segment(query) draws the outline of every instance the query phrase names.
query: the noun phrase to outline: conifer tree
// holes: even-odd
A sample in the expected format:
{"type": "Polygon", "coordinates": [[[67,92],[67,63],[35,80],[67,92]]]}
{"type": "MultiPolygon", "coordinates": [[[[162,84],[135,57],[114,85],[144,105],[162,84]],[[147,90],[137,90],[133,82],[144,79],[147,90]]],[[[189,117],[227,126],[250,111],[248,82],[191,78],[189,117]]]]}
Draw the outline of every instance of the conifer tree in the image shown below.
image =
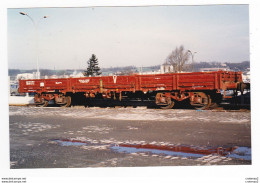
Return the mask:
{"type": "Polygon", "coordinates": [[[99,71],[101,70],[99,66],[98,65],[98,60],[95,54],[92,54],[91,58],[87,61],[88,66],[86,71],[83,72],[84,76],[96,76],[101,74],[103,72],[99,71]]]}

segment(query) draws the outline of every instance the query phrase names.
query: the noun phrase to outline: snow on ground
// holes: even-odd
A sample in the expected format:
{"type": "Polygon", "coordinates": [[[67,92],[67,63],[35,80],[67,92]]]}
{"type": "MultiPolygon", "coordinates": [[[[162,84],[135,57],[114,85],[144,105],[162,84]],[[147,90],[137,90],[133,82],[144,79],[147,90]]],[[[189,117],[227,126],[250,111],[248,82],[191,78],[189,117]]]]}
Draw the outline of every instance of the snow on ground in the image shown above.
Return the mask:
{"type": "Polygon", "coordinates": [[[34,102],[34,97],[26,96],[9,96],[9,105],[24,105],[33,104],[34,102]]]}
{"type": "Polygon", "coordinates": [[[14,125],[18,127],[18,128],[22,130],[22,134],[24,135],[33,134],[31,133],[36,133],[48,130],[48,129],[57,128],[61,126],[59,125],[50,125],[42,123],[39,123],[29,122],[25,124],[24,124],[20,122],[16,122],[11,125],[14,125]]]}
{"type": "MultiPolygon", "coordinates": [[[[224,112],[202,111],[191,110],[173,109],[165,110],[157,109],[135,108],[67,108],[49,107],[45,108],[33,107],[24,107],[10,106],[9,114],[10,116],[15,115],[45,116],[58,116],[75,119],[80,118],[88,118],[108,120],[116,120],[147,121],[174,121],[193,122],[191,121],[209,122],[234,123],[250,123],[250,112],[224,112]]],[[[98,130],[93,127],[93,129],[84,129],[87,130],[94,131],[98,130]]]]}

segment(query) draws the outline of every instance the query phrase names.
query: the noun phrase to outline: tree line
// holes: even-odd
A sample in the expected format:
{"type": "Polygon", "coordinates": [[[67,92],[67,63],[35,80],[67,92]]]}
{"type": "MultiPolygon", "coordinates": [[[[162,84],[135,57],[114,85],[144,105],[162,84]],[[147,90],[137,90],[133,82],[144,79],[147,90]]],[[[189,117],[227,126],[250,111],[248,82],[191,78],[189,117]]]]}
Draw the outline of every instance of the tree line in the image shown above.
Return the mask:
{"type": "MultiPolygon", "coordinates": [[[[190,50],[186,50],[182,44],[180,47],[176,47],[175,50],[171,51],[169,55],[166,58],[163,64],[171,65],[173,69],[172,73],[173,72],[180,72],[187,71],[185,72],[195,71],[199,71],[200,68],[222,67],[223,63],[214,61],[215,62],[194,62],[194,56],[196,52],[191,52],[190,50]]],[[[88,59],[87,64],[87,68],[84,70],[77,70],[82,72],[84,76],[97,76],[102,74],[98,59],[96,55],[92,54],[90,58],[88,59]]],[[[118,67],[102,68],[102,71],[105,72],[120,75],[130,75],[141,70],[135,66],[126,66],[124,67],[118,67]]],[[[237,63],[225,62],[226,66],[232,70],[239,71],[244,71],[251,66],[249,61],[242,61],[244,62],[237,63]]],[[[44,69],[40,69],[41,74],[42,76],[47,75],[47,76],[56,75],[68,75],[72,74],[75,70],[58,70],[44,69]]],[[[8,69],[8,76],[15,76],[21,73],[29,73],[36,72],[36,69],[30,70],[8,69]]],[[[160,70],[160,65],[156,65],[154,66],[145,67],[145,68],[152,71],[160,70]]]]}

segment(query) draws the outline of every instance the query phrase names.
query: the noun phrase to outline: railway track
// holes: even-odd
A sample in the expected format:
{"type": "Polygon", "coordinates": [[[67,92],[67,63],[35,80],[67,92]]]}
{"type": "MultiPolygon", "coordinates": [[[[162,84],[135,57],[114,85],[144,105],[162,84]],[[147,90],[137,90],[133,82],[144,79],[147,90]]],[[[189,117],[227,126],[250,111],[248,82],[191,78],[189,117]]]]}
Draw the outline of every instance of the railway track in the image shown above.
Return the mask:
{"type": "MultiPolygon", "coordinates": [[[[134,102],[133,101],[129,102],[124,102],[119,104],[115,103],[110,103],[108,106],[106,102],[100,102],[102,101],[98,102],[94,105],[74,105],[70,107],[73,108],[90,108],[94,107],[105,108],[133,108],[144,107],[150,109],[157,109],[164,110],[159,108],[152,102],[143,102],[138,101],[134,102]]],[[[226,103],[222,103],[218,106],[213,108],[206,109],[204,110],[209,110],[215,112],[250,112],[251,106],[250,108],[250,104],[234,104],[226,103]]],[[[172,109],[167,109],[169,110],[182,109],[198,111],[204,111],[192,108],[192,106],[186,106],[178,105],[178,104],[172,109]]],[[[32,107],[36,107],[36,104],[30,104],[28,105],[25,106],[32,107]]],[[[61,106],[55,105],[50,105],[47,107],[55,107],[59,108],[61,106]]]]}

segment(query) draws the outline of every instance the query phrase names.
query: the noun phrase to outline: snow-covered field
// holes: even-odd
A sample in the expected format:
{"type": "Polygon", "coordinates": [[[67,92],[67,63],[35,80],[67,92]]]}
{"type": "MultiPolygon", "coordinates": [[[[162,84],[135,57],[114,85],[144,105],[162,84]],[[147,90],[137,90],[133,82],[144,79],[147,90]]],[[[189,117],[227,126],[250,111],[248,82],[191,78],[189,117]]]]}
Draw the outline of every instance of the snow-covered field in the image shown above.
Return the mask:
{"type": "Polygon", "coordinates": [[[216,112],[207,110],[169,109],[165,110],[159,109],[147,109],[146,107],[128,108],[70,107],[72,108],[49,107],[9,106],[10,149],[10,164],[11,168],[36,168],[87,167],[157,166],[206,165],[218,165],[251,164],[251,135],[250,112],[234,111],[220,111],[216,112]],[[236,148],[238,150],[224,156],[216,153],[204,154],[196,153],[190,154],[185,147],[196,149],[211,149],[215,150],[218,148],[236,148]],[[184,147],[181,151],[166,151],[164,147],[184,147]],[[149,148],[138,148],[140,145],[153,145],[149,148]],[[129,144],[133,146],[124,146],[121,144],[129,144]]]}
{"type": "Polygon", "coordinates": [[[190,122],[194,121],[207,122],[234,123],[250,123],[250,112],[230,112],[198,111],[194,110],[172,109],[165,110],[159,109],[148,109],[144,107],[132,108],[100,108],[96,107],[88,108],[69,108],[49,107],[45,108],[33,107],[24,107],[10,106],[9,115],[17,115],[40,116],[58,116],[75,119],[81,119],[88,118],[108,120],[120,120],[143,121],[177,121],[190,122]]]}

